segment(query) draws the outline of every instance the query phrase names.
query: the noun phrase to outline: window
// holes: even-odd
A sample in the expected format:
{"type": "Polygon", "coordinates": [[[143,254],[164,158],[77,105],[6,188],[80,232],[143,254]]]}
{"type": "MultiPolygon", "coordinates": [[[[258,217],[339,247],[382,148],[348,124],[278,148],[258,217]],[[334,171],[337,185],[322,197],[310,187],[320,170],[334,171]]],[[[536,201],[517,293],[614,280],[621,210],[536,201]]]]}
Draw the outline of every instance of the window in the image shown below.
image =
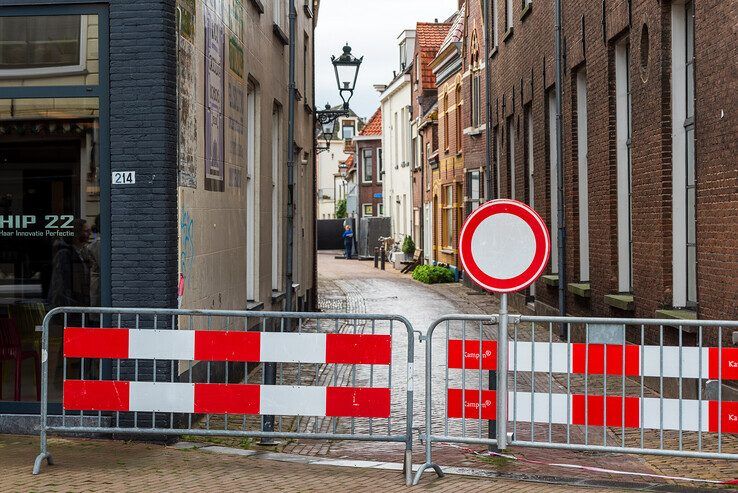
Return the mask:
{"type": "Polygon", "coordinates": [[[514,117],[510,116],[507,121],[507,157],[509,174],[508,172],[508,196],[514,200],[516,196],[516,176],[515,153],[516,130],[515,126],[514,117]]]}
{"type": "Polygon", "coordinates": [[[283,286],[282,275],[282,233],[283,229],[282,216],[282,190],[283,186],[282,181],[282,163],[280,158],[282,149],[282,130],[281,121],[282,115],[280,106],[275,104],[272,115],[272,195],[271,213],[272,219],[272,289],[276,291],[281,291],[283,286]]]}
{"type": "Polygon", "coordinates": [[[549,173],[548,177],[549,185],[549,201],[551,241],[551,273],[558,274],[558,169],[557,138],[556,129],[557,107],[556,94],[555,90],[550,90],[547,96],[547,110],[548,116],[547,120],[549,147],[549,173]]]}
{"type": "Polygon", "coordinates": [[[365,217],[372,217],[373,215],[373,204],[363,204],[362,207],[362,216],[365,217]]]}
{"type": "Polygon", "coordinates": [[[455,123],[456,133],[456,152],[459,153],[462,151],[462,121],[461,117],[462,111],[462,90],[460,82],[456,87],[455,93],[456,99],[455,123]]]}
{"type": "Polygon", "coordinates": [[[482,202],[482,189],[481,172],[478,170],[467,172],[467,203],[466,214],[469,214],[480,206],[482,202]]]}
{"type": "Polygon", "coordinates": [[[0,74],[4,74],[5,70],[22,70],[26,72],[30,69],[47,69],[51,67],[78,67],[82,65],[81,52],[84,47],[82,43],[82,28],[86,26],[82,16],[76,15],[59,15],[61,16],[5,17],[0,18],[0,74]]]}
{"type": "Polygon", "coordinates": [[[443,202],[443,225],[442,238],[445,249],[453,250],[454,246],[454,218],[453,185],[448,185],[444,187],[443,202]]]}
{"type": "Polygon", "coordinates": [[[273,23],[281,27],[284,25],[284,19],[286,14],[286,10],[285,5],[286,0],[273,0],[273,23]]]}
{"type": "Polygon", "coordinates": [[[384,206],[383,202],[381,202],[377,204],[378,206],[378,214],[379,216],[383,216],[384,214],[384,206]]]}
{"type": "Polygon", "coordinates": [[[498,0],[492,0],[492,10],[489,15],[491,36],[492,46],[493,48],[497,48],[499,44],[499,40],[498,27],[497,23],[498,21],[498,0]]]}
{"type": "MultiPolygon", "coordinates": [[[[430,190],[432,182],[432,175],[433,171],[429,163],[426,167],[425,177],[426,181],[426,190],[430,190]]],[[[427,160],[429,160],[432,152],[431,147],[431,143],[427,141],[426,146],[426,154],[427,160]]]]}
{"type": "Polygon", "coordinates": [[[309,53],[310,39],[307,33],[304,33],[303,56],[303,97],[306,102],[311,100],[308,84],[309,84],[308,67],[310,64],[309,53]]]}
{"type": "Polygon", "coordinates": [[[525,151],[524,155],[525,179],[526,186],[525,189],[525,201],[533,208],[535,208],[535,196],[534,173],[534,158],[533,135],[533,124],[532,105],[528,104],[525,108],[524,112],[525,128],[525,151]]]}
{"type": "Polygon", "coordinates": [[[406,41],[404,40],[400,43],[399,48],[399,58],[401,71],[405,69],[407,65],[407,58],[406,41]]]}
{"type": "Polygon", "coordinates": [[[415,59],[415,65],[416,63],[415,70],[416,82],[420,83],[422,73],[420,59],[420,55],[418,54],[415,59]]]}
{"type": "MultiPolygon", "coordinates": [[[[532,104],[528,104],[524,110],[524,126],[525,124],[524,137],[525,145],[524,158],[525,201],[529,204],[531,208],[535,209],[534,153],[533,140],[533,123],[532,104]]],[[[536,289],[535,282],[528,287],[528,295],[533,299],[536,295],[536,289]]],[[[557,232],[551,232],[553,235],[557,232]]]]}
{"type": "Polygon", "coordinates": [[[587,81],[585,69],[580,69],[576,75],[576,91],[577,131],[576,135],[578,168],[579,241],[579,274],[580,282],[589,282],[589,231],[588,208],[588,164],[587,159],[588,147],[587,100],[587,81]]]}
{"type": "Polygon", "coordinates": [[[496,198],[501,198],[501,153],[500,149],[501,145],[501,132],[499,124],[495,129],[494,138],[495,164],[496,173],[495,177],[496,185],[495,183],[496,194],[496,198]]]}
{"type": "Polygon", "coordinates": [[[475,71],[472,76],[471,97],[471,126],[475,128],[480,127],[481,115],[481,71],[475,71]]]}
{"type": "Polygon", "coordinates": [[[383,150],[381,147],[377,149],[377,179],[376,177],[377,182],[382,182],[384,172],[383,165],[383,150]]]}
{"type": "Polygon", "coordinates": [[[448,93],[444,97],[444,113],[443,117],[444,129],[444,139],[443,146],[447,153],[449,149],[450,139],[450,135],[449,112],[450,110],[448,93]]]}
{"type": "Polygon", "coordinates": [[[355,129],[353,120],[347,120],[342,123],[342,136],[343,140],[350,140],[354,138],[355,129]]]}
{"type": "Polygon", "coordinates": [[[369,183],[373,183],[373,150],[370,148],[364,148],[361,153],[362,177],[362,182],[369,183]]]}
{"type": "Polygon", "coordinates": [[[694,1],[673,1],[671,15],[672,27],[672,195],[673,219],[672,223],[673,279],[673,306],[678,307],[695,307],[697,303],[696,208],[695,130],[694,107],[695,92],[694,67],[694,1]]]}
{"type": "Polygon", "coordinates": [[[513,0],[505,0],[506,4],[505,10],[506,18],[506,30],[509,31],[513,26],[513,0]]]}
{"type": "Polygon", "coordinates": [[[257,146],[260,141],[260,131],[259,127],[257,88],[249,83],[247,91],[247,131],[246,188],[246,262],[247,300],[256,300],[257,258],[256,248],[258,243],[256,238],[257,232],[257,183],[259,174],[256,170],[257,164],[260,160],[257,154],[258,150],[257,146]]]}
{"type": "Polygon", "coordinates": [[[620,292],[632,292],[632,220],[631,147],[631,100],[629,76],[629,45],[626,39],[615,46],[615,59],[616,123],[617,190],[618,288],[620,292]]]}

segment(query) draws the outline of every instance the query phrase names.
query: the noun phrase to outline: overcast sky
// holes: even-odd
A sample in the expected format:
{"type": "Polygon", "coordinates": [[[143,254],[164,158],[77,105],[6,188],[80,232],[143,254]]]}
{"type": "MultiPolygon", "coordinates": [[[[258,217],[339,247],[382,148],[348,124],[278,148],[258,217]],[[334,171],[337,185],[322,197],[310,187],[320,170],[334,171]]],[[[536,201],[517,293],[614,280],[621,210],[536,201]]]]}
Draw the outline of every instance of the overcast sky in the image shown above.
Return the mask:
{"type": "Polygon", "coordinates": [[[360,69],[355,93],[351,101],[351,108],[361,117],[370,117],[379,105],[378,93],[373,89],[373,84],[387,84],[392,78],[392,71],[399,68],[398,36],[405,29],[413,29],[418,21],[431,22],[437,19],[441,22],[452,15],[458,4],[457,0],[321,0],[316,35],[316,105],[322,109],[327,102],[333,105],[340,103],[333,67],[330,60],[331,55],[339,55],[344,44],[348,42],[355,57],[365,56],[360,69]]]}

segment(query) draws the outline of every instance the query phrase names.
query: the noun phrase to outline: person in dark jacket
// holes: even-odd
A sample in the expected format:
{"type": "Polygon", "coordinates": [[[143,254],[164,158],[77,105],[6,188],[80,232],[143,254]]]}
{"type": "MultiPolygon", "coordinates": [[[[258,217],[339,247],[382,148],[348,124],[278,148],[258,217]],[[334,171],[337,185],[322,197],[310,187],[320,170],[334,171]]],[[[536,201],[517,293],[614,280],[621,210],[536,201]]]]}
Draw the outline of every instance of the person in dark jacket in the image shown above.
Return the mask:
{"type": "Polygon", "coordinates": [[[346,259],[350,259],[352,255],[352,250],[354,235],[351,226],[347,224],[345,227],[345,230],[342,235],[344,242],[344,255],[346,259]]]}

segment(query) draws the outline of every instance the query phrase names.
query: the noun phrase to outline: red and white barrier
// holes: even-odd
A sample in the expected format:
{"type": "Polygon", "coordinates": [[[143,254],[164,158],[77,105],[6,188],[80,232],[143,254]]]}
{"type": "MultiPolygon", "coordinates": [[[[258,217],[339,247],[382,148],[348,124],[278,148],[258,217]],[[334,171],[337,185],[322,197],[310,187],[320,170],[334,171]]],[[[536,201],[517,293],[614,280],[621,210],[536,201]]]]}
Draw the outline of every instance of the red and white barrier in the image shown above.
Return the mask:
{"type": "MultiPolygon", "coordinates": [[[[562,424],[619,427],[632,428],[734,433],[738,433],[738,402],[727,402],[668,399],[631,397],[593,395],[508,392],[508,421],[562,424]]],[[[447,400],[447,417],[452,418],[494,420],[496,412],[496,391],[465,389],[448,389],[447,400]]]]}
{"type": "Polygon", "coordinates": [[[66,410],[97,411],[191,413],[204,414],[235,414],[264,415],[387,418],[390,414],[390,388],[320,387],[269,385],[107,381],[95,380],[66,380],[64,384],[63,405],[66,410]]]}
{"type": "MultiPolygon", "coordinates": [[[[622,345],[587,344],[581,343],[509,342],[509,369],[525,372],[571,373],[601,375],[605,373],[612,375],[679,378],[703,378],[727,380],[738,380],[738,348],[705,348],[691,347],[626,345],[624,358],[622,345]]],[[[482,340],[480,348],[480,340],[467,340],[465,346],[462,340],[448,340],[448,368],[474,370],[480,370],[480,352],[482,370],[496,370],[497,346],[496,341],[482,340]]]]}
{"type": "Polygon", "coordinates": [[[260,362],[347,364],[364,364],[387,365],[391,364],[391,337],[386,335],[255,332],[231,331],[151,330],[93,328],[66,328],[64,332],[64,356],[70,358],[146,359],[199,361],[260,362]]]}

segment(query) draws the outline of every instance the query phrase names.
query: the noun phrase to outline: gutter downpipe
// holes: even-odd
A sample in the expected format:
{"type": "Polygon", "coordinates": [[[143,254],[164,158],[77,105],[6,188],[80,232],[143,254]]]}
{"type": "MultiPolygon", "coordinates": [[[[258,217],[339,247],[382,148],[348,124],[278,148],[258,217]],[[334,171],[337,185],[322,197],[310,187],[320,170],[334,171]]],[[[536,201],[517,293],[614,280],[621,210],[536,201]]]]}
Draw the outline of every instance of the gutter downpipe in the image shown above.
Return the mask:
{"type": "MultiPolygon", "coordinates": [[[[559,277],[558,290],[559,312],[562,317],[566,317],[566,234],[564,192],[564,164],[562,118],[563,88],[562,7],[562,0],[555,0],[555,21],[556,31],[555,50],[556,68],[555,66],[557,111],[556,116],[557,161],[558,165],[557,172],[557,186],[558,244],[558,273],[559,277]]],[[[562,323],[560,329],[560,335],[567,338],[567,324],[562,323]]]]}
{"type": "Polygon", "coordinates": [[[294,177],[295,155],[294,141],[295,135],[295,92],[296,88],[295,73],[296,13],[294,0],[290,0],[289,25],[289,64],[288,109],[289,117],[287,141],[287,196],[288,200],[287,207],[287,240],[286,263],[286,285],[285,311],[293,311],[293,267],[294,245],[294,221],[295,205],[294,190],[295,182],[294,177]]]}

